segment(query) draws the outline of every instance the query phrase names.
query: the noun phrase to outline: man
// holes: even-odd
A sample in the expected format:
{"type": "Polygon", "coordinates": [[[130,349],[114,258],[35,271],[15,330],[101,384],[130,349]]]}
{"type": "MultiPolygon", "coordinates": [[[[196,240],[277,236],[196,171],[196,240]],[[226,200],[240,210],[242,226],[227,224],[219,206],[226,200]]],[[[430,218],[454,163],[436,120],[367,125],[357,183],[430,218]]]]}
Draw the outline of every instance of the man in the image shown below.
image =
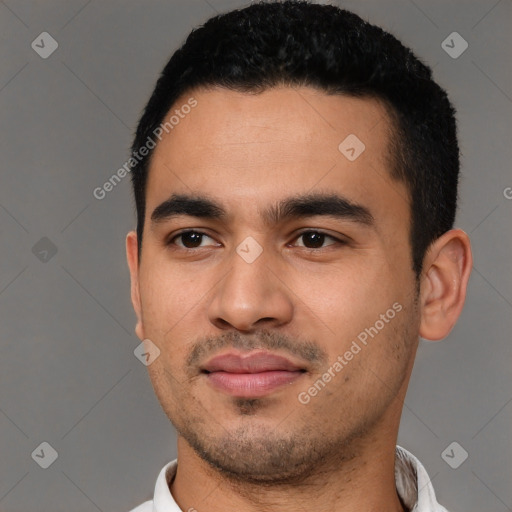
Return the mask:
{"type": "Polygon", "coordinates": [[[134,511],[304,511],[441,511],[425,469],[413,455],[396,444],[401,413],[419,339],[438,340],[448,335],[462,310],[472,261],[468,236],[454,228],[459,162],[454,111],[444,91],[432,80],[430,70],[391,35],[334,6],[289,1],[257,4],[213,18],[191,34],[165,67],[141,119],[133,145],[133,182],[138,216],[137,231],[127,235],[127,255],[132,281],[132,299],[137,316],[136,332],[152,360],[147,369],[159,401],[178,432],[178,458],[160,470],[153,499],[134,511]]]}

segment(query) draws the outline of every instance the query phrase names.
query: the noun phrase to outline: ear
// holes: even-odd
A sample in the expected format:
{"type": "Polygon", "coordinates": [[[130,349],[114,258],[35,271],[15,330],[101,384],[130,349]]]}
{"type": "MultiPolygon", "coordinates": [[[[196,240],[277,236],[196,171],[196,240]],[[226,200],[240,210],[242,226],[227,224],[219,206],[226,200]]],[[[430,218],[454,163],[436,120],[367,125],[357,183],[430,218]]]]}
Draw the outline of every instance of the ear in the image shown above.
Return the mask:
{"type": "Polygon", "coordinates": [[[462,310],[465,300],[467,286],[473,263],[470,243],[468,235],[460,229],[454,229],[445,233],[431,244],[424,260],[424,269],[422,273],[420,298],[421,302],[421,319],[419,335],[423,338],[430,340],[440,340],[449,334],[456,322],[462,310]]]}
{"type": "Polygon", "coordinates": [[[144,336],[141,311],[141,305],[139,283],[139,273],[138,246],[137,235],[135,231],[132,231],[127,234],[126,241],[126,250],[127,260],[130,272],[131,284],[131,298],[133,307],[137,317],[137,323],[135,328],[135,332],[139,339],[144,340],[144,336]]]}

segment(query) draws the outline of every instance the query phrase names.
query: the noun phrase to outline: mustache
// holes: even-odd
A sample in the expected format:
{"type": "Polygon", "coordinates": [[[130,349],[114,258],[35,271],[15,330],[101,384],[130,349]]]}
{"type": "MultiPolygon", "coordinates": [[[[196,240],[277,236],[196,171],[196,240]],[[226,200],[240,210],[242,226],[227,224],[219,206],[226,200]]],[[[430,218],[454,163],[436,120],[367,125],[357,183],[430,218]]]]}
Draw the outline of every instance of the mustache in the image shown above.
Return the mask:
{"type": "Polygon", "coordinates": [[[269,351],[283,351],[300,359],[315,367],[321,367],[327,365],[328,359],[327,353],[311,340],[300,339],[272,331],[263,329],[253,334],[244,335],[237,331],[229,331],[217,336],[208,336],[194,342],[186,359],[186,368],[189,374],[197,373],[199,365],[223,349],[233,348],[243,351],[247,351],[259,349],[265,349],[269,351]]]}

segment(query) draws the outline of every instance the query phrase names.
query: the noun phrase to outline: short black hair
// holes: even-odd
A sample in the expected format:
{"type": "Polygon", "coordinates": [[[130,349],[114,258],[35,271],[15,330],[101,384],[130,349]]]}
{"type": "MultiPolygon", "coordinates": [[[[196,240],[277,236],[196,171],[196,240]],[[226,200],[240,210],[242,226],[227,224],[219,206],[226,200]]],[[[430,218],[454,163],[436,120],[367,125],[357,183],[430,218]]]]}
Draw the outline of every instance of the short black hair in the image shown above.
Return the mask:
{"type": "MultiPolygon", "coordinates": [[[[433,79],[431,70],[393,36],[382,29],[365,21],[355,14],[331,5],[319,5],[304,1],[287,0],[280,2],[262,2],[215,16],[191,32],[182,46],[174,53],[162,72],[139,122],[132,147],[134,153],[139,151],[153,135],[179,97],[194,89],[220,87],[239,92],[259,93],[277,86],[309,86],[331,94],[378,99],[386,108],[392,128],[389,151],[390,173],[392,178],[404,182],[408,190],[411,213],[410,238],[414,273],[419,277],[426,251],[432,242],[452,227],[455,219],[459,173],[459,151],[456,129],[455,111],[445,92],[433,79]]],[[[132,178],[137,214],[137,229],[140,259],[145,211],[145,193],[152,150],[133,166],[132,178]]]]}

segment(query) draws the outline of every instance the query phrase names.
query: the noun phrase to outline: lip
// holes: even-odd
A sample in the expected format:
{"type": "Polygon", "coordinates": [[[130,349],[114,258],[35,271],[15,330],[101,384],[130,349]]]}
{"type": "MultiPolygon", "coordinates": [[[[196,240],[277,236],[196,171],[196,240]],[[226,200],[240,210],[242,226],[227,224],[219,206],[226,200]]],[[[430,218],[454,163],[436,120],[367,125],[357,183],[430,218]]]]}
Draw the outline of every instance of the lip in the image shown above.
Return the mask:
{"type": "Polygon", "coordinates": [[[286,358],[266,351],[251,352],[247,355],[243,355],[239,353],[233,352],[226,353],[212,358],[200,369],[203,371],[211,372],[222,371],[232,373],[256,373],[279,370],[288,371],[295,371],[303,369],[286,358]]]}
{"type": "Polygon", "coordinates": [[[239,353],[232,352],[214,357],[205,364],[201,369],[207,380],[214,388],[234,396],[247,398],[264,396],[281,387],[292,383],[303,375],[307,371],[284,357],[263,351],[243,356],[239,353]]]}

